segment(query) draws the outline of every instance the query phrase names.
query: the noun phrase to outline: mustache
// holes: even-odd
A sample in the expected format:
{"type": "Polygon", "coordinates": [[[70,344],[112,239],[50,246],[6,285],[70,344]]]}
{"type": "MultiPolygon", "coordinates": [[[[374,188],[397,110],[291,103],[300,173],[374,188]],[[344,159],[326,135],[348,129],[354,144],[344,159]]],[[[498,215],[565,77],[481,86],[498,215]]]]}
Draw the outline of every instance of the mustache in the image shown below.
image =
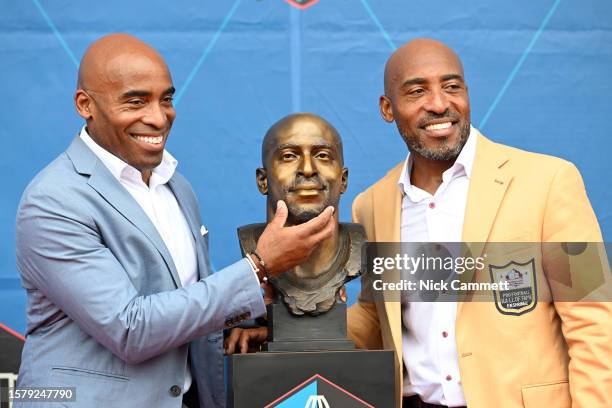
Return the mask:
{"type": "Polygon", "coordinates": [[[297,175],[293,182],[286,190],[288,192],[292,192],[300,189],[305,187],[311,189],[327,190],[329,185],[322,180],[316,174],[310,177],[305,177],[301,175],[297,175]]]}
{"type": "Polygon", "coordinates": [[[460,114],[454,110],[447,109],[446,111],[440,114],[433,113],[429,113],[419,121],[418,126],[423,127],[427,125],[431,121],[439,119],[449,119],[452,121],[456,121],[458,122],[461,118],[460,114]]]}

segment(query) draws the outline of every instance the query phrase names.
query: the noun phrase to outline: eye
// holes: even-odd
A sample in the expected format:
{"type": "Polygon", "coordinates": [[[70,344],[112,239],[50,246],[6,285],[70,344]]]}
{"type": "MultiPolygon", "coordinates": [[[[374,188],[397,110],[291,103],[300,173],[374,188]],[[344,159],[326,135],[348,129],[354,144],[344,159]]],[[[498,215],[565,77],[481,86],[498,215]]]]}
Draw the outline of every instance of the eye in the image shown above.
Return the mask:
{"type": "Polygon", "coordinates": [[[331,159],[331,155],[328,152],[324,151],[320,151],[322,152],[318,152],[315,156],[315,158],[323,160],[327,160],[331,159]]]}
{"type": "Polygon", "coordinates": [[[137,107],[138,106],[142,106],[146,103],[141,99],[131,99],[127,101],[127,104],[137,107]]]}
{"type": "Polygon", "coordinates": [[[289,161],[293,160],[297,158],[297,156],[295,153],[291,152],[283,152],[281,155],[281,160],[285,161],[289,161]]]}
{"type": "Polygon", "coordinates": [[[411,90],[407,93],[412,96],[419,96],[425,93],[425,89],[423,88],[416,88],[411,90]]]}
{"type": "Polygon", "coordinates": [[[169,105],[172,105],[174,99],[172,95],[168,95],[170,96],[167,96],[162,99],[162,103],[169,105]]]}
{"type": "Polygon", "coordinates": [[[453,83],[446,85],[446,89],[452,92],[461,90],[462,88],[459,84],[453,83]]]}

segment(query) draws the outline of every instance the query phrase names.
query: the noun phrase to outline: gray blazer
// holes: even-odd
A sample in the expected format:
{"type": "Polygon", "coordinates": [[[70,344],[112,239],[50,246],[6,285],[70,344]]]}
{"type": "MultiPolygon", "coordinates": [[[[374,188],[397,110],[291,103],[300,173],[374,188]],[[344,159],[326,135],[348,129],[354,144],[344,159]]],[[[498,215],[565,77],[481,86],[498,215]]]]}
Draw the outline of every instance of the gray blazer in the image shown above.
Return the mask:
{"type": "MultiPolygon", "coordinates": [[[[194,379],[198,386],[201,408],[225,406],[222,347],[222,330],[263,314],[265,309],[257,281],[246,260],[242,260],[212,275],[208,256],[208,238],[200,233],[201,221],[195,196],[188,182],[176,172],[169,184],[191,228],[197,250],[199,281],[186,287],[182,287],[170,253],[144,211],[77,135],[68,149],[37,175],[24,192],[18,211],[16,225],[17,263],[27,295],[27,332],[18,381],[18,387],[44,387],[57,386],[76,387],[76,403],[66,403],[66,407],[180,407],[188,354],[194,379]]],[[[33,402],[34,407],[49,406],[33,402]]]]}

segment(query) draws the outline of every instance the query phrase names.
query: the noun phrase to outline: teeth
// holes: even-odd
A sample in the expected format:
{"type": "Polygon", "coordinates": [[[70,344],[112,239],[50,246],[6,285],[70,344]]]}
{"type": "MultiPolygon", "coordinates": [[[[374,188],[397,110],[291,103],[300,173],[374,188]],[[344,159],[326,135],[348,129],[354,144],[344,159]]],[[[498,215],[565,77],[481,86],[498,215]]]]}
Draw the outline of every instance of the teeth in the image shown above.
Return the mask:
{"type": "Polygon", "coordinates": [[[150,137],[138,136],[137,135],[137,140],[147,143],[152,144],[158,144],[162,143],[163,139],[163,136],[150,137]]]}
{"type": "Polygon", "coordinates": [[[444,123],[434,124],[426,126],[425,130],[437,130],[449,128],[452,124],[451,122],[446,122],[444,123]]]}

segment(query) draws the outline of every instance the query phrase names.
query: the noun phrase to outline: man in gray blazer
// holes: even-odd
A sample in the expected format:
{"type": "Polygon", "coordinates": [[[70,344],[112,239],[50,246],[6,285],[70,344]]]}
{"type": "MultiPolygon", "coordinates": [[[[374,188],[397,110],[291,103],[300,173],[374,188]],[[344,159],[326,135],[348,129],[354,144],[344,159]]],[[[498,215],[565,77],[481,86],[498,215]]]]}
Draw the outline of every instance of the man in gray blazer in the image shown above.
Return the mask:
{"type": "Polygon", "coordinates": [[[213,275],[209,267],[207,231],[202,226],[196,199],[189,183],[175,170],[176,161],[164,148],[175,114],[171,99],[174,91],[169,70],[159,54],[138,39],[119,33],[101,38],[88,49],[81,62],[74,105],[86,124],[69,148],[35,177],[24,193],[17,213],[17,262],[28,297],[27,315],[28,326],[17,387],[75,387],[76,401],[64,405],[71,407],[220,407],[225,405],[221,331],[266,312],[259,284],[305,260],[320,241],[330,236],[335,226],[330,207],[310,222],[294,227],[284,227],[287,211],[285,204],[279,201],[273,222],[265,230],[254,253],[213,275]]]}

